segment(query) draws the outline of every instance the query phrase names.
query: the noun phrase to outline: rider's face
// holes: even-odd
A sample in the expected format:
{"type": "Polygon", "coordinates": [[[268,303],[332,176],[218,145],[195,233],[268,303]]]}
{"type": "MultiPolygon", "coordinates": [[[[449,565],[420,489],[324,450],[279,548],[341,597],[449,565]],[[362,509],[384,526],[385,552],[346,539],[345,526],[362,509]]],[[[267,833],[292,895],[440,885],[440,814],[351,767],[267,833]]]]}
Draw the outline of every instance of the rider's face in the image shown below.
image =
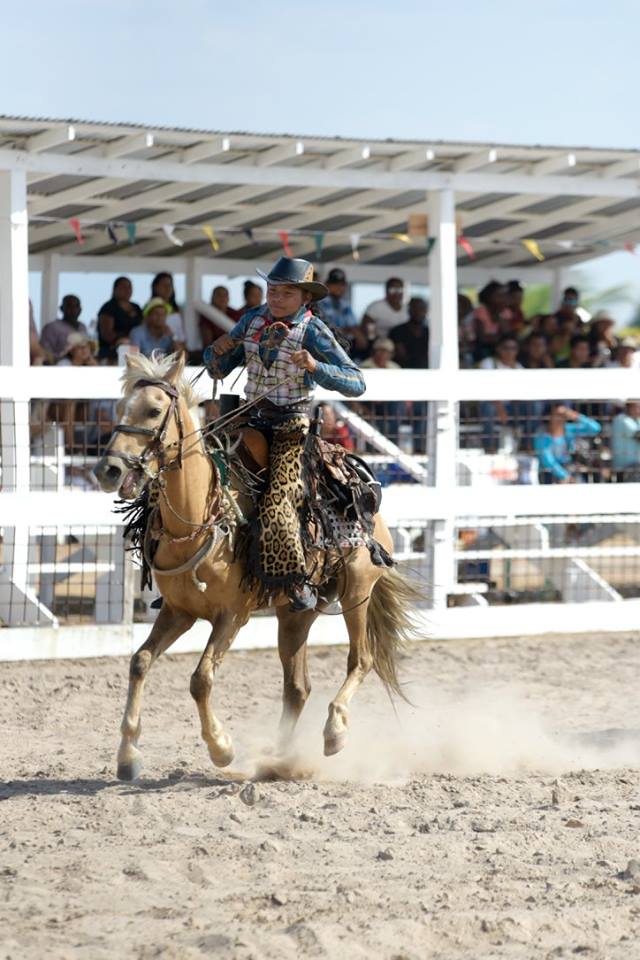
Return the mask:
{"type": "Polygon", "coordinates": [[[282,318],[290,316],[294,314],[298,311],[305,301],[305,292],[300,288],[292,285],[280,284],[269,284],[267,290],[267,303],[272,316],[276,318],[282,318]]]}

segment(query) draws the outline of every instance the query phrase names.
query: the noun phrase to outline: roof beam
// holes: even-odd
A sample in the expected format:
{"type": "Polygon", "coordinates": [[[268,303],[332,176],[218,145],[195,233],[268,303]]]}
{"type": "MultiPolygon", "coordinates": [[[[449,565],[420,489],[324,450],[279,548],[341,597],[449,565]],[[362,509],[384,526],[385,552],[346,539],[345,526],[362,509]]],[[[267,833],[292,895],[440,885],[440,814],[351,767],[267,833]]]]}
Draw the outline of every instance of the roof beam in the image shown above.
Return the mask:
{"type": "Polygon", "coordinates": [[[76,131],[74,125],[60,125],[32,136],[27,139],[26,144],[26,148],[29,153],[38,153],[46,151],[66,143],[73,142],[76,138],[76,131]]]}
{"type": "Polygon", "coordinates": [[[155,139],[154,134],[150,132],[146,132],[119,138],[106,144],[102,151],[105,158],[115,158],[129,155],[154,146],[155,139]]]}
{"type": "Polygon", "coordinates": [[[361,145],[341,150],[329,156],[324,160],[323,166],[327,170],[334,170],[370,159],[371,151],[369,145],[361,145]]]}
{"type": "Polygon", "coordinates": [[[457,173],[462,173],[480,168],[496,162],[498,158],[498,152],[494,147],[473,152],[455,162],[453,169],[457,173]]]}
{"type": "Polygon", "coordinates": [[[541,161],[531,164],[530,169],[531,174],[535,177],[542,177],[562,171],[568,170],[576,166],[577,162],[576,154],[572,152],[565,152],[541,161]]]}
{"type": "Polygon", "coordinates": [[[185,164],[192,164],[199,163],[221,153],[225,153],[230,150],[231,142],[229,136],[219,136],[210,140],[204,141],[193,146],[185,149],[181,152],[180,157],[181,162],[185,164]]]}
{"type": "Polygon", "coordinates": [[[304,154],[304,145],[301,140],[296,142],[289,142],[269,148],[258,153],[255,160],[255,165],[259,167],[264,167],[279,163],[284,160],[291,159],[304,154]]]}
{"type": "Polygon", "coordinates": [[[410,169],[434,161],[436,155],[434,149],[427,147],[406,152],[392,158],[387,165],[388,171],[400,171],[410,169]]]}
{"type": "Polygon", "coordinates": [[[586,196],[640,197],[640,185],[634,180],[583,176],[573,178],[519,174],[494,174],[423,172],[405,173],[366,168],[351,170],[318,167],[307,164],[296,167],[278,166],[259,168],[241,163],[188,165],[162,160],[105,159],[92,156],[31,153],[0,148],[0,168],[88,176],[120,176],[125,180],[171,180],[195,183],[221,183],[272,186],[377,189],[390,191],[448,189],[469,193],[495,192],[540,195],[568,194],[586,196]]]}

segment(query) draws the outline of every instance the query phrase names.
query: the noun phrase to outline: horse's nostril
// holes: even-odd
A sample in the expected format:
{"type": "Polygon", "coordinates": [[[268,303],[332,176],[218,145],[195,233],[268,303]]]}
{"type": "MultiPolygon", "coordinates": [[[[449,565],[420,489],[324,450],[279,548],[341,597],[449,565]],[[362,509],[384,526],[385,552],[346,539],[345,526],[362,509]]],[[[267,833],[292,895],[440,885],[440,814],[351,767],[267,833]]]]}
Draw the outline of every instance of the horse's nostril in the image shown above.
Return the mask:
{"type": "Polygon", "coordinates": [[[120,468],[111,464],[104,473],[105,478],[109,481],[114,481],[118,479],[120,475],[120,468]]]}

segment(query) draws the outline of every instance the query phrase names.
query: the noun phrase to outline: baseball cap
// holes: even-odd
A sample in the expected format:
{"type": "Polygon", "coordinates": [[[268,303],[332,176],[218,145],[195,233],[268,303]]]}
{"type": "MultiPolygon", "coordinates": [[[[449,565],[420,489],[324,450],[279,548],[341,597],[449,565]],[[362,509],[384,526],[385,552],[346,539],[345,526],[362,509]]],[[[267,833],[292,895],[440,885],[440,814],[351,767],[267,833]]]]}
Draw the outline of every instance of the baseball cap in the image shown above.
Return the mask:
{"type": "Polygon", "coordinates": [[[346,283],[347,278],[345,273],[342,269],[338,268],[333,268],[329,273],[327,277],[327,283],[346,283]]]}

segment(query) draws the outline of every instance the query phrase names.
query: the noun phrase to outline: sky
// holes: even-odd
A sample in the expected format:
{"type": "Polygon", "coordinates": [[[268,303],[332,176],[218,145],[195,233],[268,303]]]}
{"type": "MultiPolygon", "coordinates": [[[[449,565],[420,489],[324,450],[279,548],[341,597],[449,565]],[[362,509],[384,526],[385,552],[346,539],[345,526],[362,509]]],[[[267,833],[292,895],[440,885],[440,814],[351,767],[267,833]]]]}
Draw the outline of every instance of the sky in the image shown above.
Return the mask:
{"type": "MultiPolygon", "coordinates": [[[[640,148],[637,63],[640,4],[635,0],[398,0],[323,0],[314,4],[299,0],[252,0],[33,0],[1,0],[0,114],[125,122],[219,130],[381,138],[389,137],[576,146],[640,148]]],[[[588,285],[602,287],[621,283],[635,285],[640,302],[640,257],[618,252],[588,270],[588,285]]]]}

